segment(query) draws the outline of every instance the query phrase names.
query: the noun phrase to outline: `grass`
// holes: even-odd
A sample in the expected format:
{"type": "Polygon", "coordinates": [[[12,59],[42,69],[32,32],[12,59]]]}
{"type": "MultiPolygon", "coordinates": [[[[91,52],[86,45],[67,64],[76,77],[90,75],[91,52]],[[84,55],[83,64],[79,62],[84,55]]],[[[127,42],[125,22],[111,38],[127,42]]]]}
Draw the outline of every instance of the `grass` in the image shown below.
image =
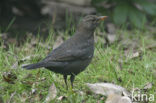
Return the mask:
{"type": "MultiPolygon", "coordinates": [[[[10,103],[20,103],[24,102],[27,103],[31,102],[36,103],[40,103],[44,102],[46,97],[48,94],[48,90],[52,83],[56,84],[57,92],[57,97],[64,96],[68,97],[61,101],[55,100],[50,102],[61,103],[95,103],[98,101],[102,103],[105,101],[100,99],[102,95],[95,95],[89,92],[89,91],[85,84],[90,83],[105,82],[114,83],[123,87],[130,91],[133,87],[143,89],[146,83],[152,83],[153,85],[151,89],[147,90],[147,94],[152,94],[156,95],[156,78],[154,73],[154,69],[156,69],[156,52],[155,48],[150,48],[148,47],[156,43],[155,39],[150,31],[146,30],[142,32],[138,30],[129,31],[123,30],[118,30],[117,32],[118,38],[122,37],[121,42],[117,41],[110,45],[106,47],[103,43],[104,37],[99,35],[100,30],[98,28],[96,31],[96,35],[103,39],[98,40],[95,45],[96,46],[94,56],[92,63],[88,66],[86,70],[78,75],[74,83],[74,88],[78,91],[83,91],[85,95],[82,95],[78,92],[74,92],[65,89],[65,85],[62,76],[54,73],[42,68],[34,70],[29,71],[21,68],[21,64],[34,63],[45,57],[49,51],[51,52],[54,41],[55,32],[51,30],[49,36],[47,40],[43,40],[40,38],[35,38],[31,37],[27,39],[25,43],[18,47],[10,43],[7,51],[1,45],[0,50],[0,98],[2,98],[5,103],[10,101],[10,103]],[[134,51],[139,53],[139,56],[128,58],[125,52],[129,52],[130,56],[134,54],[134,51]],[[12,76],[8,77],[6,74],[10,72],[12,76]],[[29,56],[32,58],[23,60],[24,58],[29,56]],[[35,46],[32,45],[32,42],[35,42],[35,46]],[[47,47],[49,46],[51,47],[50,51],[47,47]],[[35,89],[36,92],[34,93],[31,92],[35,89]],[[18,63],[18,65],[14,64],[18,63]]],[[[65,38],[68,38],[66,30],[65,33],[65,38]]],[[[102,34],[106,34],[103,31],[102,34]]]]}

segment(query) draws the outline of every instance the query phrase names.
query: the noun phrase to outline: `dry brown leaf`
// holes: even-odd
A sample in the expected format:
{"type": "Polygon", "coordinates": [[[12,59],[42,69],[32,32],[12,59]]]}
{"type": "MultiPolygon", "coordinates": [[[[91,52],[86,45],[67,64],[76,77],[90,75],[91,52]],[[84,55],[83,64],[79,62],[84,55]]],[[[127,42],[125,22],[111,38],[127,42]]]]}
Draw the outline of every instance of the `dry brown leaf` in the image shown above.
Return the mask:
{"type": "Polygon", "coordinates": [[[50,86],[49,91],[49,92],[45,100],[45,102],[49,102],[55,99],[57,95],[57,91],[54,83],[50,86]]]}
{"type": "Polygon", "coordinates": [[[14,83],[14,80],[18,78],[17,77],[14,73],[10,72],[4,72],[3,75],[4,82],[5,81],[9,83],[14,83]]]}

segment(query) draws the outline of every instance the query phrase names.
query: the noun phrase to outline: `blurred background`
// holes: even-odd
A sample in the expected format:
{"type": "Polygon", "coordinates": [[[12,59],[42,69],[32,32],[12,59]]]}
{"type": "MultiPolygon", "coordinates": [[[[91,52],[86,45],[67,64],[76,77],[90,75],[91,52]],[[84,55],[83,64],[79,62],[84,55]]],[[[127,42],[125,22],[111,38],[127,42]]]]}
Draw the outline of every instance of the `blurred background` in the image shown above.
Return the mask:
{"type": "MultiPolygon", "coordinates": [[[[74,33],[76,26],[84,15],[105,15],[110,17],[100,26],[100,32],[106,32],[106,34],[116,34],[116,31],[123,29],[131,31],[135,30],[135,29],[143,31],[145,30],[152,31],[155,36],[156,24],[156,1],[154,0],[98,0],[0,0],[0,39],[7,44],[14,44],[18,45],[25,41],[27,37],[35,36],[39,35],[39,38],[44,37],[44,38],[48,37],[51,32],[55,32],[55,37],[53,37],[54,41],[58,38],[56,37],[62,35],[70,36],[74,33]]],[[[109,39],[114,40],[116,35],[111,35],[104,41],[109,41],[109,39]]]]}
{"type": "Polygon", "coordinates": [[[69,20],[71,19],[75,22],[73,23],[71,21],[71,25],[72,24],[77,23],[74,21],[79,21],[82,16],[90,14],[104,15],[108,15],[109,16],[109,20],[108,21],[112,23],[117,25],[119,27],[123,26],[129,29],[132,28],[137,28],[141,29],[146,25],[153,24],[154,26],[156,25],[155,20],[156,22],[156,0],[103,0],[1,0],[0,3],[0,28],[1,32],[5,32],[9,30],[17,31],[28,31],[33,32],[38,31],[39,27],[41,32],[47,31],[47,25],[52,24],[54,28],[59,29],[66,29],[67,26],[69,26],[69,20]]]}

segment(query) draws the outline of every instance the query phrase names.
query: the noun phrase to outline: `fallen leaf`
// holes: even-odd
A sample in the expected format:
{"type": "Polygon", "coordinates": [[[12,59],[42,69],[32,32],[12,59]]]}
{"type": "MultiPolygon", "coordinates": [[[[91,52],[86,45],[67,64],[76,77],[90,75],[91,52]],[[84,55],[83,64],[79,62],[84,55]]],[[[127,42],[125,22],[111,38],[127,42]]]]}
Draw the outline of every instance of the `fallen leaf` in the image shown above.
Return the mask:
{"type": "Polygon", "coordinates": [[[148,90],[152,88],[152,83],[146,83],[145,87],[144,85],[144,90],[148,90]]]}
{"type": "Polygon", "coordinates": [[[62,96],[61,96],[57,98],[57,100],[61,101],[65,99],[66,98],[68,97],[62,96]]]}
{"type": "Polygon", "coordinates": [[[28,98],[28,96],[26,92],[22,92],[22,95],[20,97],[21,102],[24,103],[25,103],[28,98]]]}
{"type": "Polygon", "coordinates": [[[49,91],[49,92],[45,100],[45,102],[49,102],[53,100],[54,100],[57,95],[57,91],[54,83],[50,86],[49,91]]]}
{"type": "Polygon", "coordinates": [[[114,34],[107,34],[107,39],[109,43],[110,44],[114,43],[117,39],[116,35],[114,34]]]}
{"type": "Polygon", "coordinates": [[[131,99],[130,98],[126,96],[122,96],[114,94],[110,94],[107,98],[105,103],[132,103],[131,99]]]}
{"type": "Polygon", "coordinates": [[[132,59],[138,57],[139,57],[139,52],[135,52],[126,56],[130,59],[132,59]]]}
{"type": "Polygon", "coordinates": [[[5,81],[9,83],[14,83],[14,80],[18,78],[17,77],[14,73],[10,72],[4,72],[3,75],[4,82],[5,81]]]}
{"type": "Polygon", "coordinates": [[[116,30],[115,27],[115,25],[111,23],[108,23],[106,26],[107,32],[111,34],[114,34],[116,30]]]}
{"type": "Polygon", "coordinates": [[[96,94],[100,94],[106,96],[108,96],[110,94],[115,94],[122,95],[123,92],[127,94],[128,96],[130,94],[126,89],[120,86],[114,84],[108,83],[97,83],[93,84],[87,83],[87,85],[92,92],[96,94]]]}

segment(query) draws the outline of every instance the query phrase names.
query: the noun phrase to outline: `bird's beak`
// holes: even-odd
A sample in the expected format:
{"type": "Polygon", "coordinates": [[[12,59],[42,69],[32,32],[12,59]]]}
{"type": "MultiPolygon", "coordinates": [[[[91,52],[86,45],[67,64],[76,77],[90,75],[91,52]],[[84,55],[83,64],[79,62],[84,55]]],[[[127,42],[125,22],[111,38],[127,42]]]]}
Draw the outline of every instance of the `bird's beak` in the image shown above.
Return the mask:
{"type": "Polygon", "coordinates": [[[100,16],[98,17],[99,21],[101,21],[105,20],[108,16],[100,16]]]}

